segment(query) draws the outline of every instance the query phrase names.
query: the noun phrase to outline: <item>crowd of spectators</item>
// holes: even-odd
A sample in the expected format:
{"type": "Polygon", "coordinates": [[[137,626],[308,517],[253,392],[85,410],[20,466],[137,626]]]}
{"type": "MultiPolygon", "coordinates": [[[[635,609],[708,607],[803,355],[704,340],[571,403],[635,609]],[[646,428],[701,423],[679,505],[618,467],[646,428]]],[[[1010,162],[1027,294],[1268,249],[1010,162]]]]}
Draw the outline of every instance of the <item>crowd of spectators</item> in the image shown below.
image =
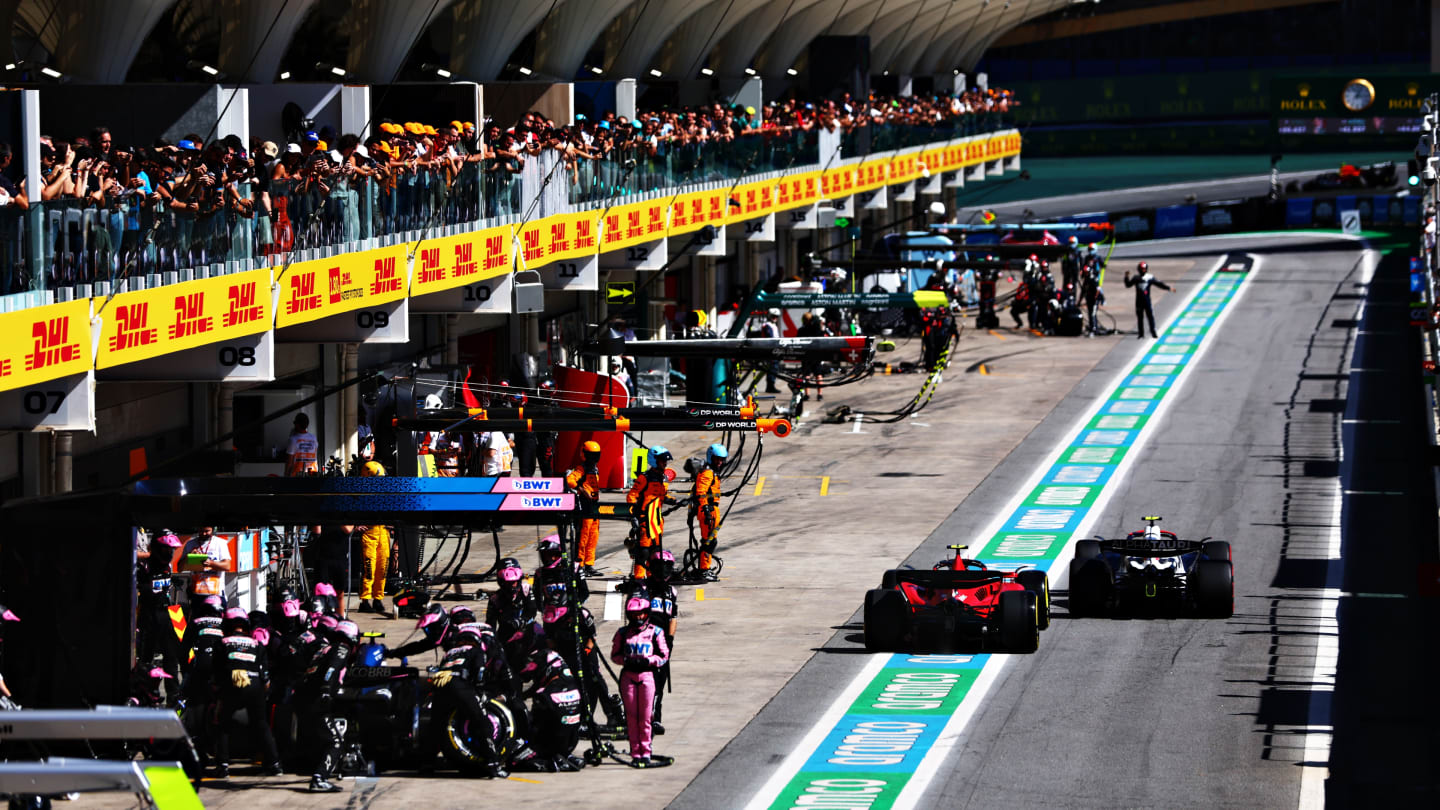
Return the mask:
{"type": "MultiPolygon", "coordinates": [[[[770,101],[760,108],[718,103],[642,112],[633,119],[610,113],[561,126],[532,110],[512,126],[456,120],[432,124],[381,119],[364,138],[306,122],[279,140],[226,136],[213,140],[192,131],[171,143],[161,138],[145,146],[119,145],[106,127],[67,138],[41,136],[42,258],[30,262],[20,210],[35,203],[20,192],[25,183],[0,175],[0,210],[13,213],[0,219],[0,294],[38,286],[52,287],[201,267],[228,261],[288,255],[293,249],[343,246],[364,239],[521,212],[522,176],[528,173],[568,204],[602,204],[625,194],[785,168],[818,160],[817,131],[840,132],[844,155],[860,154],[995,129],[1015,103],[1009,91],[970,91],[957,95],[852,98],[849,94],[815,103],[789,99],[770,101]]],[[[0,143],[0,173],[17,174],[5,166],[8,149],[0,143]]]]}

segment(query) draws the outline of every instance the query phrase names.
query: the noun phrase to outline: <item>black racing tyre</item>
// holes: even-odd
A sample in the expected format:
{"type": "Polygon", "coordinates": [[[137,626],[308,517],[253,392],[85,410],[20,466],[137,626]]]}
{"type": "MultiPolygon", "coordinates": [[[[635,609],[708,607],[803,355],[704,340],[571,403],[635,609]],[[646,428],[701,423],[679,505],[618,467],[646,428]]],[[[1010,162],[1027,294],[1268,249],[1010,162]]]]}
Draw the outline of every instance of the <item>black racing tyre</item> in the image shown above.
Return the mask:
{"type": "Polygon", "coordinates": [[[890,569],[883,573],[880,587],[883,589],[894,589],[897,585],[897,576],[900,569],[890,569]]]}
{"type": "Polygon", "coordinates": [[[1192,595],[1197,611],[1203,616],[1213,618],[1228,618],[1232,616],[1234,607],[1233,566],[1228,560],[1200,560],[1190,575],[1190,583],[1192,595]]]}
{"type": "Polygon", "coordinates": [[[1044,630],[1050,626],[1050,596],[1047,572],[1032,569],[1018,572],[1017,581],[1028,591],[1035,593],[1037,602],[1038,628],[1044,630]]]}
{"type": "Polygon", "coordinates": [[[1078,540],[1076,544],[1074,556],[1074,561],[1081,562],[1091,559],[1097,559],[1101,558],[1103,553],[1099,540],[1078,540]]]}
{"type": "Polygon", "coordinates": [[[1038,649],[1039,634],[1037,598],[1032,591],[1006,591],[1001,593],[999,603],[999,619],[1001,642],[1008,652],[1020,654],[1033,653],[1038,649]]]}
{"type": "Polygon", "coordinates": [[[902,593],[896,590],[872,589],[866,593],[864,611],[864,637],[866,650],[873,652],[897,651],[900,647],[905,633],[908,614],[908,606],[902,593]]]}
{"type": "Polygon", "coordinates": [[[1071,616],[1092,616],[1104,614],[1113,586],[1113,574],[1108,564],[1102,559],[1094,558],[1082,560],[1077,558],[1070,563],[1069,578],[1069,606],[1071,616]]]}
{"type": "MultiPolygon", "coordinates": [[[[443,752],[446,758],[466,776],[488,776],[495,763],[490,759],[480,735],[487,733],[484,729],[472,728],[463,711],[455,709],[445,720],[443,735],[443,752]]],[[[499,727],[498,737],[495,741],[499,763],[504,764],[508,759],[514,734],[514,722],[511,713],[502,703],[493,699],[485,702],[486,713],[499,727]]]]}
{"type": "Polygon", "coordinates": [[[1205,559],[1233,562],[1233,558],[1231,548],[1229,543],[1224,541],[1209,541],[1202,544],[1202,554],[1205,559]]]}

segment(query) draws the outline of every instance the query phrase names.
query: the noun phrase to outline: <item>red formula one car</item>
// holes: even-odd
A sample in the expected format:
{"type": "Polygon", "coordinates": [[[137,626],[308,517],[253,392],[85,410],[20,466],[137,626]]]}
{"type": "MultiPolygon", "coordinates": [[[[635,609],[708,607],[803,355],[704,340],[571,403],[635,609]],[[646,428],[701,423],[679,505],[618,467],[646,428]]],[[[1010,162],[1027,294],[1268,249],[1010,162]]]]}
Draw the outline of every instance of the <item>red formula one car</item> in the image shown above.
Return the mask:
{"type": "Polygon", "coordinates": [[[892,569],[884,573],[880,588],[867,591],[864,609],[864,638],[867,651],[891,651],[919,647],[949,649],[977,645],[984,648],[998,647],[1010,652],[1029,653],[1038,649],[1039,631],[1049,626],[1050,610],[1048,578],[1046,572],[1030,569],[1015,571],[990,570],[984,563],[960,556],[966,545],[949,545],[955,552],[954,560],[943,560],[931,570],[892,569]]]}

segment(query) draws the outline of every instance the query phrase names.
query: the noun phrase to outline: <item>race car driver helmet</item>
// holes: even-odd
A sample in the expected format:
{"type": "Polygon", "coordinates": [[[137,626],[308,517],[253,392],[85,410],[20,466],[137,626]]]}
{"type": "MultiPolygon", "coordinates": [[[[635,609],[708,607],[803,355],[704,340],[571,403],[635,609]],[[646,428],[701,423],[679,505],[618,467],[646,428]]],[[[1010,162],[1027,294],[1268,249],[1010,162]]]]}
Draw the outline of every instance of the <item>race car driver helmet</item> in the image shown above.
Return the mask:
{"type": "Polygon", "coordinates": [[[523,568],[517,559],[510,556],[501,560],[498,566],[497,581],[504,587],[514,587],[523,580],[524,574],[523,568]]]}
{"type": "Polygon", "coordinates": [[[540,540],[537,547],[542,564],[546,567],[553,567],[561,557],[564,551],[557,535],[548,535],[540,540]]]}
{"type": "Polygon", "coordinates": [[[384,467],[378,462],[372,460],[367,462],[363,465],[361,473],[363,477],[382,477],[386,475],[384,467]]]}
{"type": "Polygon", "coordinates": [[[1068,239],[1069,246],[1073,248],[1078,246],[1078,238],[1072,234],[1068,239]]]}
{"type": "Polygon", "coordinates": [[[225,612],[221,631],[227,636],[236,635],[249,635],[251,628],[251,621],[246,611],[240,608],[231,608],[225,612]]]}
{"type": "Polygon", "coordinates": [[[1137,264],[1137,272],[1142,275],[1148,272],[1148,263],[1146,262],[1142,261],[1137,264]]]}
{"type": "Polygon", "coordinates": [[[709,446],[706,453],[706,463],[713,467],[717,468],[724,463],[728,456],[728,449],[722,444],[716,443],[709,446]]]}
{"type": "Polygon", "coordinates": [[[628,621],[632,624],[637,624],[648,620],[650,609],[650,602],[645,598],[638,596],[631,596],[626,603],[625,614],[628,621]]]}
{"type": "Polygon", "coordinates": [[[661,445],[656,445],[649,448],[647,456],[647,461],[650,468],[655,469],[664,469],[673,457],[669,450],[661,445]]]}
{"type": "Polygon", "coordinates": [[[651,561],[647,567],[647,571],[651,577],[661,580],[667,580],[674,571],[675,557],[669,550],[661,549],[651,554],[651,561]]]}
{"type": "Polygon", "coordinates": [[[545,649],[536,649],[526,660],[519,673],[521,680],[527,682],[536,681],[545,682],[562,673],[566,667],[563,659],[555,650],[545,649]]]}
{"type": "Polygon", "coordinates": [[[598,442],[593,441],[586,441],[583,446],[583,456],[586,463],[598,463],[600,459],[602,450],[598,442]]]}
{"type": "Polygon", "coordinates": [[[431,603],[418,621],[416,626],[431,643],[438,643],[443,638],[450,623],[449,615],[444,606],[437,603],[431,603]]]}
{"type": "Polygon", "coordinates": [[[443,400],[436,394],[430,394],[425,397],[424,404],[424,408],[431,410],[444,408],[443,400]]]}

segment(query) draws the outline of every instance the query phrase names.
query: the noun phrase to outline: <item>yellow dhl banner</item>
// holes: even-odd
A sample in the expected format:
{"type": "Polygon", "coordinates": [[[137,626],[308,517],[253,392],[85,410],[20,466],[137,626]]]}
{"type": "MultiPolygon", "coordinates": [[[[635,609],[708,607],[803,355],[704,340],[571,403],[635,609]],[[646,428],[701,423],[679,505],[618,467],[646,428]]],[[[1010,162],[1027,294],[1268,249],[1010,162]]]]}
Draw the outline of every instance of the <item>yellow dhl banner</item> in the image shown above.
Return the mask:
{"type": "Polygon", "coordinates": [[[513,261],[513,228],[509,224],[453,236],[433,238],[422,241],[415,257],[410,295],[421,295],[450,289],[510,273],[513,261]]]}
{"type": "Polygon", "coordinates": [[[671,204],[668,234],[672,236],[695,231],[707,225],[723,225],[726,218],[727,198],[727,187],[712,190],[688,193],[677,195],[671,204]]]}
{"type": "Polygon", "coordinates": [[[783,176],[777,182],[776,210],[786,210],[817,203],[820,199],[820,182],[821,174],[818,170],[783,176]]]}
{"type": "Polygon", "coordinates": [[[526,224],[519,234],[522,265],[527,269],[535,269],[551,262],[570,260],[592,256],[598,252],[598,224],[599,210],[570,214],[557,214],[526,224]]]}
{"type": "Polygon", "coordinates": [[[90,298],[0,314],[0,390],[13,390],[65,376],[83,373],[90,369],[92,364],[91,305],[90,298]]]}
{"type": "Polygon", "coordinates": [[[262,268],[245,272],[116,294],[105,304],[106,298],[93,299],[101,331],[95,363],[97,369],[109,368],[240,337],[266,332],[271,328],[271,269],[262,268]]]}
{"type": "Polygon", "coordinates": [[[407,250],[410,245],[404,243],[393,246],[293,264],[279,281],[280,288],[276,326],[281,327],[309,322],[335,315],[402,299],[408,294],[407,250]]]}
{"type": "Polygon", "coordinates": [[[728,208],[727,222],[735,222],[758,218],[775,212],[776,190],[774,180],[764,180],[738,185],[735,188],[727,202],[728,208]]]}
{"type": "Polygon", "coordinates": [[[856,167],[856,180],[854,191],[859,192],[875,190],[884,186],[890,182],[888,173],[889,161],[885,158],[868,160],[856,167]]]}
{"type": "Polygon", "coordinates": [[[668,208],[669,198],[662,197],[651,200],[613,206],[605,214],[601,227],[601,251],[620,249],[662,238],[668,233],[668,208]]]}
{"type": "Polygon", "coordinates": [[[854,194],[856,190],[856,166],[852,164],[823,171],[821,181],[821,198],[826,199],[840,199],[854,194]]]}

